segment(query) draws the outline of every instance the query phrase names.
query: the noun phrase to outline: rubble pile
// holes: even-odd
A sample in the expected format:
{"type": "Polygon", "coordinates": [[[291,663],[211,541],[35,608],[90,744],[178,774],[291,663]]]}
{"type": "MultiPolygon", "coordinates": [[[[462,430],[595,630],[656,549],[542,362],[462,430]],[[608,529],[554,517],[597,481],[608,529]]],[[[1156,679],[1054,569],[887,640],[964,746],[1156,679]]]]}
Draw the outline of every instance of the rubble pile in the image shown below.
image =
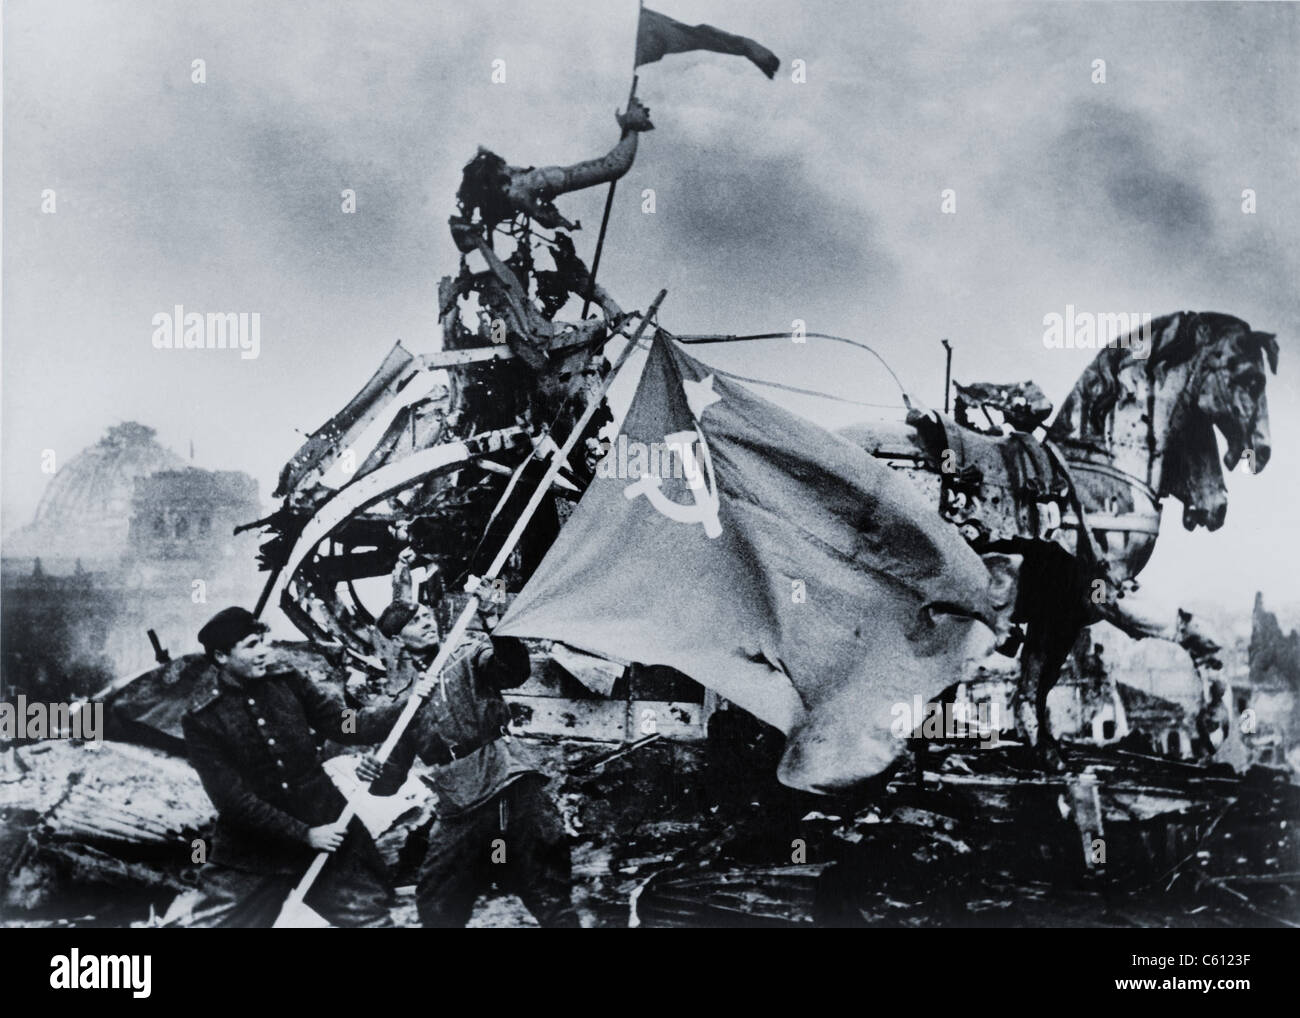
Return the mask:
{"type": "Polygon", "coordinates": [[[1300,790],[1284,772],[1260,767],[1239,778],[1228,768],[1186,764],[1080,744],[1070,746],[1071,771],[1056,776],[1028,769],[1025,750],[1013,744],[979,752],[934,751],[904,764],[878,789],[858,801],[821,804],[791,825],[771,824],[762,810],[771,854],[756,860],[753,824],[738,823],[715,843],[711,856],[663,868],[647,881],[634,900],[635,919],[642,925],[1085,926],[1294,926],[1300,916],[1300,790]]]}
{"type": "MultiPolygon", "coordinates": [[[[528,740],[548,773],[571,840],[576,904],[586,926],[1185,926],[1295,925],[1300,908],[1300,789],[1280,770],[1258,767],[1239,778],[1229,768],[1190,764],[1078,743],[1067,745],[1071,770],[1057,775],[1033,769],[1024,748],[1009,742],[996,749],[930,748],[850,800],[817,797],[783,788],[762,765],[779,747],[766,731],[720,713],[707,743],[686,744],[653,738],[629,752],[625,744],[549,737],[528,740]]],[[[23,777],[0,787],[4,919],[11,924],[120,924],[162,915],[195,884],[192,842],[210,828],[212,811],[193,771],[180,759],[137,745],[45,742],[19,750],[23,777]]],[[[417,869],[436,821],[431,798],[409,793],[386,807],[398,815],[378,841],[398,889],[397,924],[417,925],[412,894],[417,869]]],[[[471,926],[535,925],[520,900],[495,893],[479,900],[471,926]]]]}
{"type": "Polygon", "coordinates": [[[0,910],[7,922],[34,923],[65,922],[84,915],[113,926],[118,919],[139,918],[152,907],[162,908],[179,891],[194,886],[198,871],[195,842],[205,840],[216,815],[195,773],[184,761],[149,748],[117,742],[74,742],[49,740],[17,749],[19,777],[0,786],[0,910]]]}

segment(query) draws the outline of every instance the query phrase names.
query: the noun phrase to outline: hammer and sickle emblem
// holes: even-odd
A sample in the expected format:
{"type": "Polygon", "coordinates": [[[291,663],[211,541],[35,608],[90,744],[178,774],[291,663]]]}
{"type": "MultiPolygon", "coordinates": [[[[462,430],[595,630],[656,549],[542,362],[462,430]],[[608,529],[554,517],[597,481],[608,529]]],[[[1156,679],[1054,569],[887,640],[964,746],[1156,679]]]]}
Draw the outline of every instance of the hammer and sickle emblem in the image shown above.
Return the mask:
{"type": "Polygon", "coordinates": [[[702,524],[707,537],[712,539],[721,535],[722,529],[718,517],[719,499],[707,444],[699,430],[692,429],[676,432],[665,436],[665,445],[681,459],[684,476],[694,499],[691,504],[678,503],[664,493],[661,486],[663,478],[657,474],[647,473],[625,487],[624,495],[629,501],[643,494],[657,511],[675,522],[689,524],[702,524]],[[695,458],[694,443],[698,440],[700,448],[700,461],[695,458]]]}

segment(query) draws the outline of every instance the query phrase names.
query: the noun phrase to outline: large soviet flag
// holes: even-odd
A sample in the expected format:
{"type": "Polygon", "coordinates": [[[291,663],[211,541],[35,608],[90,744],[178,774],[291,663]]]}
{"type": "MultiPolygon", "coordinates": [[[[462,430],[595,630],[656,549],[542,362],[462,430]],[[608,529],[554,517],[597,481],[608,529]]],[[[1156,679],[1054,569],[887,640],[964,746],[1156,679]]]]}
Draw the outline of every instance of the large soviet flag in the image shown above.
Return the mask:
{"type": "Polygon", "coordinates": [[[992,624],[987,572],[977,556],[904,479],[854,445],[768,402],[689,357],[661,333],[655,341],[623,427],[570,520],[495,632],[551,639],[613,660],[672,666],[788,734],[778,777],[792,787],[825,793],[882,771],[902,747],[891,730],[894,705],[929,699],[958,678],[964,646],[975,617],[992,624]]]}

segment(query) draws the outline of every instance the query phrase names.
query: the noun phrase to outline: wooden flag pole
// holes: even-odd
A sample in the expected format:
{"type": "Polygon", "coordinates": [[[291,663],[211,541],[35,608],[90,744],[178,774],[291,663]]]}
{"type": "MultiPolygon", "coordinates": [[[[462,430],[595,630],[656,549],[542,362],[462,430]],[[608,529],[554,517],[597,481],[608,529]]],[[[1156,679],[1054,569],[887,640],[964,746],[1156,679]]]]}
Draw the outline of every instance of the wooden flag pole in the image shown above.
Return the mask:
{"type": "Polygon", "coordinates": [[[951,369],[953,349],[950,344],[947,338],[942,338],[941,343],[946,352],[945,380],[944,397],[944,412],[948,413],[950,409],[951,375],[951,369]]]}
{"type": "MultiPolygon", "coordinates": [[[[561,446],[554,451],[548,469],[483,577],[489,581],[499,573],[568,456],[603,400],[619,371],[636,348],[643,332],[666,296],[666,290],[661,290],[643,316],[627,345],[561,446]]],[[[460,643],[480,602],[477,594],[472,594],[426,674],[438,675],[460,643]]],[[[280,927],[290,912],[301,904],[332,853],[319,852],[300,881],[289,894],[274,925],[280,927]]],[[[377,755],[377,763],[384,766],[424,699],[411,695],[377,755]]],[[[350,801],[335,825],[346,827],[356,815],[355,807],[350,801]]]]}
{"type": "MultiPolygon", "coordinates": [[[[586,318],[594,294],[594,290],[613,202],[617,182],[617,178],[610,182],[600,228],[582,311],[581,318],[586,318]]],[[[636,45],[634,41],[634,60],[633,77],[625,113],[629,113],[632,101],[635,97],[638,82],[636,45]]],[[[638,4],[638,23],[637,30],[639,38],[641,10],[644,6],[643,0],[638,4]]]]}
{"type": "MultiPolygon", "coordinates": [[[[594,293],[596,279],[605,240],[608,223],[610,218],[617,181],[617,177],[610,182],[605,205],[600,229],[581,314],[581,318],[586,318],[594,293]]],[[[625,114],[630,108],[631,104],[635,97],[638,81],[638,76],[634,70],[634,74],[628,98],[628,104],[625,114]]]]}

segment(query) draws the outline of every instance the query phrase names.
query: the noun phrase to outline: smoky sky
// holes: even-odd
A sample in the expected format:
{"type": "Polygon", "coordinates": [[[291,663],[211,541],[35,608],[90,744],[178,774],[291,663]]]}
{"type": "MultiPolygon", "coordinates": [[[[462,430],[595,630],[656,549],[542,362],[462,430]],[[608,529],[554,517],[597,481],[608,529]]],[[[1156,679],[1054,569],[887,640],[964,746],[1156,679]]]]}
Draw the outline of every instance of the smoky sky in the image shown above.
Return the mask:
{"type": "MultiPolygon", "coordinates": [[[[783,60],[772,82],[743,59],[710,53],[675,54],[640,70],[639,93],[656,123],[618,189],[599,277],[625,308],[643,307],[664,286],[663,323],[677,333],[787,331],[793,322],[875,344],[919,400],[942,402],[942,338],[951,339],[959,381],[1035,379],[1059,405],[1090,355],[1043,348],[1043,317],[1067,306],[1096,311],[1222,310],[1280,336],[1281,372],[1268,383],[1275,456],[1262,476],[1230,475],[1228,524],[1217,534],[1182,535],[1173,510],[1142,582],[1176,600],[1192,589],[1245,609],[1258,586],[1272,603],[1293,599],[1300,558],[1286,509],[1299,499],[1300,383],[1297,229],[1297,6],[1286,4],[659,1],[656,10],[755,37],[783,60]],[[1257,214],[1242,214],[1242,190],[1256,192],[1257,214]],[[943,191],[955,193],[956,214],[940,213],[943,191]]],[[[446,226],[462,167],[482,144],[518,166],[571,163],[609,150],[630,82],[637,5],[631,2],[249,2],[12,0],[4,6],[3,530],[28,522],[44,487],[43,449],[66,461],[119,420],[139,420],[205,468],[248,470],[267,499],[278,470],[300,442],[354,393],[398,338],[416,352],[437,349],[436,281],[457,268],[446,226]],[[188,310],[262,313],[262,356],[252,362],[222,351],[154,351],[150,342],[152,316],[182,303],[188,310]],[[342,190],[356,192],[356,214],[340,212],[342,190]],[[41,214],[44,190],[57,192],[57,213],[41,214]],[[206,84],[191,82],[193,60],[206,61],[206,84]],[[491,82],[495,60],[505,61],[506,82],[491,82]]],[[[870,358],[846,346],[778,342],[691,351],[725,369],[892,405],[898,392],[870,358]]],[[[603,188],[558,199],[589,261],[605,196],[603,188]]],[[[764,392],[829,428],[848,423],[867,411],[823,400],[764,392]]]]}
{"type": "Polygon", "coordinates": [[[1206,237],[1213,229],[1211,197],[1198,181],[1180,173],[1183,154],[1164,151],[1157,145],[1155,124],[1134,111],[1112,108],[1100,103],[1081,103],[1072,110],[1070,124],[1058,135],[1054,147],[1058,173],[1064,177],[1073,172],[1085,191],[1097,198],[1085,210],[1090,217],[1108,219],[1114,227],[1137,233],[1136,243],[1186,245],[1206,237]]]}

